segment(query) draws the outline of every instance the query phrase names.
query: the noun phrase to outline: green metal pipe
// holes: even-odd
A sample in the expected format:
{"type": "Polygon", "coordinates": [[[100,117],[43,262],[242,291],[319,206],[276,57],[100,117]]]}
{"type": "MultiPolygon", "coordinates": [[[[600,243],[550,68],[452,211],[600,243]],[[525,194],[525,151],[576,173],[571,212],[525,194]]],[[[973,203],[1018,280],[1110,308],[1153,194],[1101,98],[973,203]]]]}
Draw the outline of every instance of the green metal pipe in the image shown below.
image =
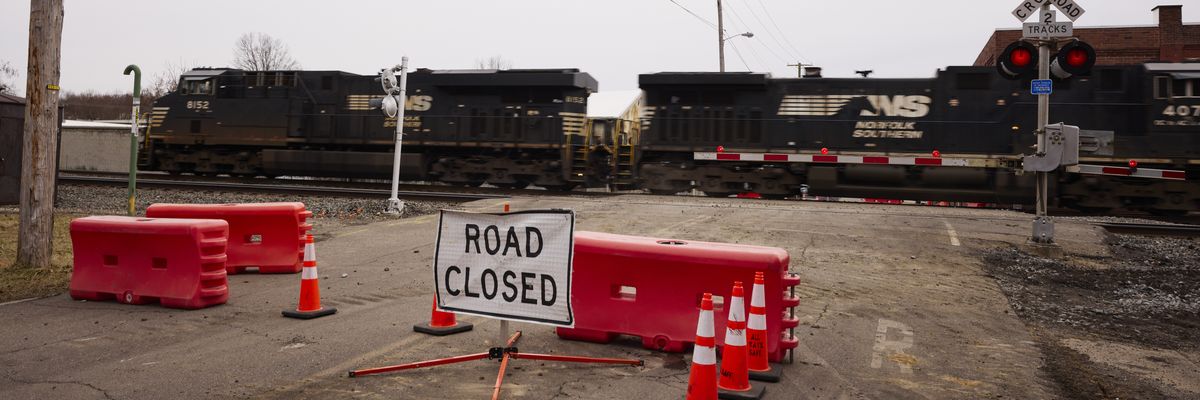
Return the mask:
{"type": "Polygon", "coordinates": [[[131,128],[131,140],[128,191],[129,189],[128,206],[128,216],[136,216],[136,177],[137,169],[138,137],[139,129],[138,125],[140,110],[141,80],[141,70],[137,65],[131,64],[126,67],[123,74],[128,76],[132,71],[134,75],[134,89],[132,99],[131,128]]]}

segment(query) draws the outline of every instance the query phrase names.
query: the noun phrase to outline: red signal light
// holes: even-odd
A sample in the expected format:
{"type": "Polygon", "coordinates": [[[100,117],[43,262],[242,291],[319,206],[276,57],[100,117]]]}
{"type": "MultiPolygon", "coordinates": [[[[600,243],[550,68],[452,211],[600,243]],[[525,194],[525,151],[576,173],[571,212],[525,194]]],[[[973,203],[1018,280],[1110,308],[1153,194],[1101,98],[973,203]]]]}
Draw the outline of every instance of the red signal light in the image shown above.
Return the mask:
{"type": "Polygon", "coordinates": [[[1011,54],[1009,58],[1012,65],[1018,67],[1026,67],[1031,65],[1033,58],[1033,53],[1029,50],[1025,48],[1016,48],[1011,54]]]}
{"type": "Polygon", "coordinates": [[[1130,168],[1137,168],[1138,164],[1137,160],[1129,160],[1128,164],[1130,168]]]}
{"type": "Polygon", "coordinates": [[[828,148],[823,148],[820,150],[822,155],[824,155],[828,154],[828,148]]]}
{"type": "Polygon", "coordinates": [[[1001,75],[1008,79],[1020,79],[1033,77],[1036,72],[1038,61],[1038,49],[1031,44],[1023,41],[1016,41],[1007,46],[1003,52],[997,57],[996,66],[1001,75]]]}
{"type": "Polygon", "coordinates": [[[940,151],[936,150],[933,150],[932,155],[932,157],[937,158],[941,157],[940,156],[940,151]]]}
{"type": "Polygon", "coordinates": [[[1077,48],[1073,48],[1068,51],[1066,55],[1066,64],[1072,67],[1079,68],[1083,67],[1086,63],[1088,59],[1088,55],[1086,51],[1082,49],[1077,48]]]}
{"type": "Polygon", "coordinates": [[[721,145],[717,147],[717,152],[719,153],[723,153],[725,150],[724,146],[722,145],[721,145]]]}
{"type": "Polygon", "coordinates": [[[1076,75],[1087,75],[1091,73],[1091,69],[1097,61],[1096,52],[1091,46],[1084,42],[1076,40],[1069,43],[1063,46],[1052,60],[1050,68],[1053,75],[1060,79],[1066,79],[1076,75]]]}

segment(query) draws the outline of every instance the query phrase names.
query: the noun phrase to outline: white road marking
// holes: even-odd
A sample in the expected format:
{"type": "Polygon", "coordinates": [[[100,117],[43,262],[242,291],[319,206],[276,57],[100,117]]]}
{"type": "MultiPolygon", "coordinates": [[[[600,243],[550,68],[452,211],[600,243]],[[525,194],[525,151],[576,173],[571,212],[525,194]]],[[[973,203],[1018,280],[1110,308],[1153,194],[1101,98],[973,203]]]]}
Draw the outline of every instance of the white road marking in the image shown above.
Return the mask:
{"type": "Polygon", "coordinates": [[[902,373],[913,374],[912,365],[916,362],[915,358],[903,351],[913,347],[913,330],[904,323],[880,318],[878,322],[872,356],[871,367],[875,369],[880,369],[885,358],[895,362],[900,369],[902,373]],[[900,336],[898,340],[888,339],[888,330],[897,330],[900,336]]]}
{"type": "Polygon", "coordinates": [[[86,337],[88,338],[83,338],[73,340],[76,342],[84,342],[98,339],[101,337],[86,337]]]}
{"type": "Polygon", "coordinates": [[[39,299],[36,297],[32,297],[34,298],[29,298],[0,303],[0,306],[4,306],[8,305],[21,303],[39,299]]]}
{"type": "Polygon", "coordinates": [[[952,225],[948,221],[943,219],[942,221],[946,227],[949,237],[951,245],[955,246],[959,246],[961,245],[956,232],[952,225]]]}

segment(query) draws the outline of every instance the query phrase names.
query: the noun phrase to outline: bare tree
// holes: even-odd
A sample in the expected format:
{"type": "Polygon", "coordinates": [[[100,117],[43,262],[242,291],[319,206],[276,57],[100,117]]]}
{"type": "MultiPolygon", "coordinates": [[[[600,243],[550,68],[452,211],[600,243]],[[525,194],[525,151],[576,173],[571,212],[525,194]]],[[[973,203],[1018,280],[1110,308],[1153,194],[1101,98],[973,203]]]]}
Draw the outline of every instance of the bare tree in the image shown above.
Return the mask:
{"type": "Polygon", "coordinates": [[[178,89],[178,85],[181,75],[199,64],[195,61],[186,61],[181,58],[175,61],[168,61],[163,66],[154,76],[145,89],[144,93],[152,98],[158,98],[163,96],[178,89]]]}
{"type": "Polygon", "coordinates": [[[17,69],[9,62],[5,61],[0,61],[0,93],[16,93],[15,78],[17,77],[18,73],[17,69]]]}
{"type": "Polygon", "coordinates": [[[290,55],[287,45],[281,40],[270,36],[264,33],[245,33],[235,42],[233,65],[241,69],[253,71],[280,70],[293,70],[301,68],[300,64],[290,55]]]}
{"type": "Polygon", "coordinates": [[[476,67],[480,69],[493,69],[502,70],[512,68],[512,62],[499,55],[495,55],[484,59],[476,59],[476,67]]]}

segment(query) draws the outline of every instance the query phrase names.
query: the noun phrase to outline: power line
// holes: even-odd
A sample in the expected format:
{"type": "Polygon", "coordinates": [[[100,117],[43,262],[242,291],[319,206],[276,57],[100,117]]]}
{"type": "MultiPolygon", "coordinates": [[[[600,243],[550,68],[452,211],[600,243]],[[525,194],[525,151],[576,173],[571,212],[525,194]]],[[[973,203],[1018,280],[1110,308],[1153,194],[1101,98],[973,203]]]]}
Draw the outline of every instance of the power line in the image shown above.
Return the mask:
{"type": "MultiPolygon", "coordinates": [[[[770,71],[769,64],[762,61],[761,57],[759,57],[757,53],[752,46],[748,46],[748,51],[750,51],[752,58],[754,58],[758,64],[762,66],[768,71],[770,71]]],[[[729,7],[729,10],[737,21],[739,22],[739,26],[743,29],[736,29],[735,31],[744,29],[748,31],[748,26],[736,11],[733,7],[729,7]]],[[[787,60],[784,60],[785,65],[787,60]]],[[[730,21],[732,26],[732,21],[730,21]]]]}
{"type": "Polygon", "coordinates": [[[740,52],[737,48],[733,43],[729,43],[730,47],[741,61],[748,71],[752,71],[748,64],[740,52]]]}
{"type": "Polygon", "coordinates": [[[715,29],[717,28],[717,25],[695,13],[690,10],[675,0],[668,0],[682,9],[689,14],[710,26],[715,29]]]}
{"type": "MultiPolygon", "coordinates": [[[[759,25],[763,27],[767,34],[784,53],[789,53],[788,49],[783,45],[771,29],[759,17],[747,0],[743,0],[743,4],[750,12],[753,18],[757,21],[759,25]]],[[[790,61],[783,57],[781,57],[772,49],[764,44],[764,46],[774,54],[778,58],[786,63],[790,61]]]]}
{"type": "Polygon", "coordinates": [[[800,52],[788,38],[788,37],[779,27],[772,15],[767,9],[765,5],[761,0],[757,0],[764,13],[768,18],[768,19],[783,38],[783,41],[789,45],[790,47],[801,60],[800,61],[805,62],[802,52],[800,52]]]}

